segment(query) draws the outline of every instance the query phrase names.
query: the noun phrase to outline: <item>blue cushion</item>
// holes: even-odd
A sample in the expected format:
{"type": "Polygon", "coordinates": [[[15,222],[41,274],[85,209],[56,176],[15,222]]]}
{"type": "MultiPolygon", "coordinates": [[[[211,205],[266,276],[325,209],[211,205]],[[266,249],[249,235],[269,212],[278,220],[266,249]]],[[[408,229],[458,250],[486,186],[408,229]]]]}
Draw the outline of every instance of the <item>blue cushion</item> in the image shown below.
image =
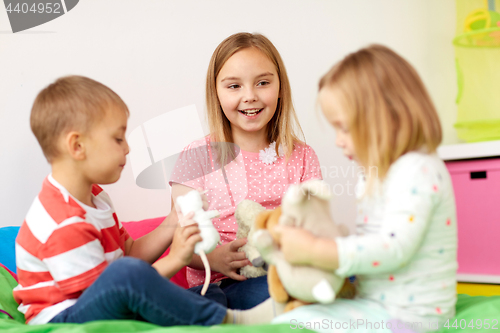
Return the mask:
{"type": "Polygon", "coordinates": [[[16,267],[15,256],[15,240],[19,231],[20,227],[2,227],[0,230],[0,263],[1,263],[13,272],[17,273],[16,267]]]}

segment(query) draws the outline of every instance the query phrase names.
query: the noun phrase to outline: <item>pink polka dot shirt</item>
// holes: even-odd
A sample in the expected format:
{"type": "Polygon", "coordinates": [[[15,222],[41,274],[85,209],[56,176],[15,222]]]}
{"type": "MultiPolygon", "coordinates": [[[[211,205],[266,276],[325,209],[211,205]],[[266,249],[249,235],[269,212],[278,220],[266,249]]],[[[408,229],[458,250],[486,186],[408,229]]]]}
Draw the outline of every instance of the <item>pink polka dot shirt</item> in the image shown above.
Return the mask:
{"type": "MultiPolygon", "coordinates": [[[[207,191],[209,210],[218,210],[221,217],[213,219],[213,224],[220,234],[222,245],[235,240],[238,226],[234,215],[237,204],[243,200],[248,199],[260,203],[267,209],[273,209],[280,205],[283,195],[290,184],[296,184],[312,179],[322,179],[319,162],[314,150],[310,146],[303,144],[296,144],[288,162],[285,157],[280,157],[273,163],[268,165],[261,161],[258,153],[240,151],[236,158],[222,168],[218,167],[214,157],[215,153],[208,143],[208,137],[194,142],[184,149],[177,162],[169,184],[177,183],[194,188],[202,188],[207,191]]],[[[187,280],[190,288],[204,283],[204,271],[187,267],[187,280]]],[[[224,274],[212,272],[211,283],[217,282],[225,278],[224,274]]]]}

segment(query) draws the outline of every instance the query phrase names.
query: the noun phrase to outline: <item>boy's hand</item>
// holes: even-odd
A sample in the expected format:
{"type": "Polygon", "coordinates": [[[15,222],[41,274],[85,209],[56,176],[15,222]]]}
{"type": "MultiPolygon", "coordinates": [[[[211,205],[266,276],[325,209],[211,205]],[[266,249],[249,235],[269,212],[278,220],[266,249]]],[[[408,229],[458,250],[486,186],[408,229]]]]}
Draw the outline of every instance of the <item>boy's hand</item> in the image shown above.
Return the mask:
{"type": "Polygon", "coordinates": [[[217,248],[207,255],[213,271],[217,271],[234,280],[241,281],[247,280],[244,276],[237,274],[237,270],[247,265],[251,265],[244,252],[238,252],[238,250],[241,246],[245,245],[247,241],[246,238],[242,238],[223,245],[217,248]]]}
{"type": "Polygon", "coordinates": [[[190,212],[185,218],[187,223],[190,224],[183,227],[179,227],[176,229],[172,243],[170,247],[170,251],[169,255],[181,261],[182,266],[186,266],[191,262],[194,251],[195,245],[200,241],[202,241],[202,238],[200,234],[200,230],[197,223],[192,220],[191,219],[194,214],[190,212]]]}
{"type": "Polygon", "coordinates": [[[306,230],[290,226],[278,225],[274,229],[280,239],[280,245],[286,261],[291,264],[302,265],[310,265],[312,261],[311,259],[314,254],[312,253],[315,243],[316,237],[306,230]]]}

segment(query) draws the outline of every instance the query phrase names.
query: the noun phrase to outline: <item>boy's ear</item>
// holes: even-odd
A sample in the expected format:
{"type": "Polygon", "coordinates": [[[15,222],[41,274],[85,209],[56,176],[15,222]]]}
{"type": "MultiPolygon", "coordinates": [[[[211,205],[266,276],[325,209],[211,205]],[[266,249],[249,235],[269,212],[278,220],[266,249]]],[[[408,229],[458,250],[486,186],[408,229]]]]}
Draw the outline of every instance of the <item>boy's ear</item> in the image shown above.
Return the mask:
{"type": "Polygon", "coordinates": [[[77,160],[81,160],[85,159],[86,153],[85,148],[85,144],[83,139],[83,135],[80,132],[74,131],[68,133],[65,137],[64,144],[64,148],[73,159],[77,160]]]}

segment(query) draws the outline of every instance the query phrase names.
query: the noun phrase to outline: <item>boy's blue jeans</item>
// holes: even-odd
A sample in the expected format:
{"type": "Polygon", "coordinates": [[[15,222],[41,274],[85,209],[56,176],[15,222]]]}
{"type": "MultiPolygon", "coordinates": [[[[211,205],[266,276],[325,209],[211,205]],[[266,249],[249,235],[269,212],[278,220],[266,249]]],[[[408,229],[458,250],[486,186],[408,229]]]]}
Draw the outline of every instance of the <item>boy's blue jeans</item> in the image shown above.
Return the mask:
{"type": "MultiPolygon", "coordinates": [[[[268,289],[267,275],[256,278],[250,278],[244,281],[238,281],[228,278],[221,281],[220,286],[216,284],[211,284],[205,296],[231,309],[237,309],[244,310],[249,309],[261,303],[270,297],[268,289]]],[[[188,289],[198,294],[199,295],[203,286],[201,285],[188,289]]]]}
{"type": "MultiPolygon", "coordinates": [[[[54,323],[82,323],[97,320],[122,319],[132,319],[150,322],[162,326],[185,325],[214,325],[222,322],[226,314],[227,308],[207,298],[178,286],[158,274],[156,270],[147,263],[141,260],[129,257],[124,257],[110,264],[91,286],[84,291],[75,304],[57,315],[49,322],[54,323]]],[[[214,293],[214,288],[210,287],[206,294],[214,293]]]]}

